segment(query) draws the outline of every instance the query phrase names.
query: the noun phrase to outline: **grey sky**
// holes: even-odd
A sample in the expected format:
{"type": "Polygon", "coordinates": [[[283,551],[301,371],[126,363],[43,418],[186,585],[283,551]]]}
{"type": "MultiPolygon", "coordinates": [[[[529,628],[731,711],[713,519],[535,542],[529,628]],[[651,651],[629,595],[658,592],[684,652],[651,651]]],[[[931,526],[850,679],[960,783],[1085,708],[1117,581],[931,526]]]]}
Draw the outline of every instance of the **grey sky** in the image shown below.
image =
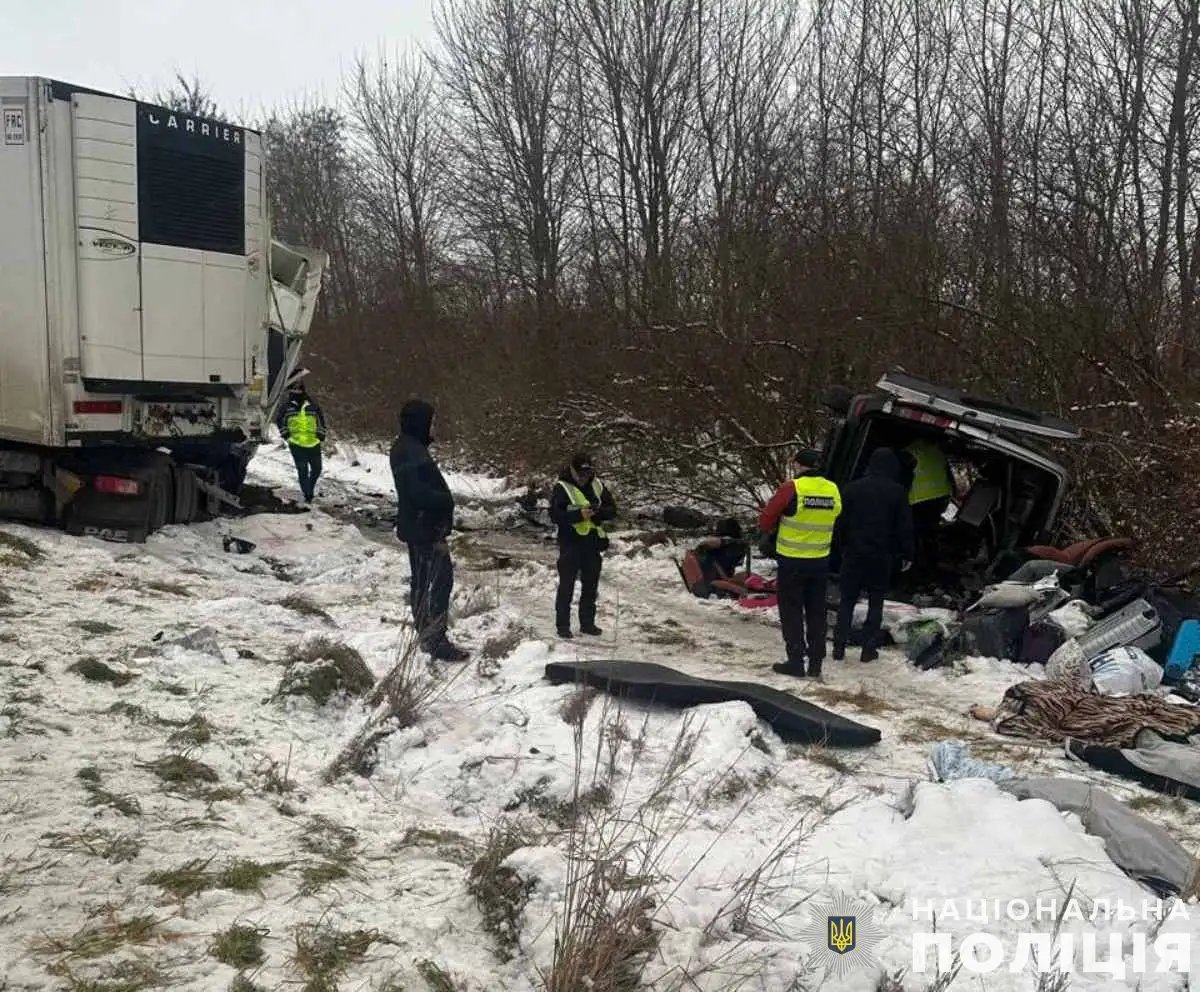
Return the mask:
{"type": "Polygon", "coordinates": [[[4,62],[0,74],[45,76],[107,91],[126,93],[132,85],[151,90],[170,82],[176,68],[189,78],[195,73],[207,84],[221,106],[241,115],[253,115],[262,108],[310,96],[335,97],[343,71],[361,54],[374,55],[382,46],[391,51],[432,40],[432,0],[115,0],[4,0],[0,5],[0,35],[4,40],[4,62]]]}

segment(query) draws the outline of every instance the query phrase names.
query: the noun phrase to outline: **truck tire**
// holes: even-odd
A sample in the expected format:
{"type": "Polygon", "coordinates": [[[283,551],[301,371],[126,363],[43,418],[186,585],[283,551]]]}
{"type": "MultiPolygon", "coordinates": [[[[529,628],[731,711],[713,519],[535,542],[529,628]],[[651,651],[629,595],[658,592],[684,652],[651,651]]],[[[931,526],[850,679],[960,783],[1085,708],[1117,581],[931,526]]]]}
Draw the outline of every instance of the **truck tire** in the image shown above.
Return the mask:
{"type": "Polygon", "coordinates": [[[147,537],[173,521],[174,486],[171,464],[164,460],[152,464],[145,475],[148,489],[146,533],[147,537]]]}
{"type": "Polygon", "coordinates": [[[195,473],[188,466],[177,465],[173,467],[174,501],[172,522],[179,524],[191,524],[196,521],[200,507],[200,494],[195,473]]]}

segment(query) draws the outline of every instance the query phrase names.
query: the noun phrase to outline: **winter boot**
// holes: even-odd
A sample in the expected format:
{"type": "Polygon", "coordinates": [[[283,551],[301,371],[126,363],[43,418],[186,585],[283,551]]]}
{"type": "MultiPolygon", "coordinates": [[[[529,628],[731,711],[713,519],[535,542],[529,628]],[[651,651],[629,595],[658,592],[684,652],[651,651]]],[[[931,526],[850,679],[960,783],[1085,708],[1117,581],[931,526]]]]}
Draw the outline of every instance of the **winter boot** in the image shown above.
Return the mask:
{"type": "Polygon", "coordinates": [[[804,678],[807,674],[802,666],[793,666],[786,662],[772,665],[772,670],[778,674],[799,678],[804,678]]]}
{"type": "Polygon", "coordinates": [[[447,640],[437,645],[431,652],[433,659],[446,662],[467,662],[471,656],[469,652],[447,640]]]}

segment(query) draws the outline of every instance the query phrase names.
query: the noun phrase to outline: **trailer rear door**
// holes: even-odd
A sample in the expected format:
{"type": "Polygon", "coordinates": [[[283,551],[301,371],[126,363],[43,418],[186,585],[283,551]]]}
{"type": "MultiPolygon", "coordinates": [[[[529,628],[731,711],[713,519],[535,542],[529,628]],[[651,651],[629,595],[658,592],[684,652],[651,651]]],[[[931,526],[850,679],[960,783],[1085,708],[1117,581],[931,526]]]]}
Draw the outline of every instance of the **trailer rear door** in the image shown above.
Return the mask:
{"type": "Polygon", "coordinates": [[[137,199],[137,158],[135,104],[128,100],[76,92],[72,97],[76,221],[78,230],[78,278],[81,373],[88,380],[138,381],[143,380],[139,233],[137,199]]]}

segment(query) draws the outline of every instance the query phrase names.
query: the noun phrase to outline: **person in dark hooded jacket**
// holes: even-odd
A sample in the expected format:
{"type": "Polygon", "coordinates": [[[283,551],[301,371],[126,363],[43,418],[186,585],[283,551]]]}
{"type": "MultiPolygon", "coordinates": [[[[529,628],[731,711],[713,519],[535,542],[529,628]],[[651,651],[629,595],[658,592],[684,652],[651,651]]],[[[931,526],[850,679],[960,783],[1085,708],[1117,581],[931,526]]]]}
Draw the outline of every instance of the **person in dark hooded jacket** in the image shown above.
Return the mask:
{"type": "Polygon", "coordinates": [[[581,634],[598,637],[602,632],[595,621],[603,551],[608,547],[608,539],[602,525],[616,517],[616,506],[612,494],[595,476],[593,460],[587,453],[579,452],[561,472],[550,496],[550,515],[558,530],[559,557],[557,566],[559,579],[555,603],[556,624],[558,637],[572,639],[570,615],[576,580],[580,585],[579,616],[581,634]]]}
{"type": "Polygon", "coordinates": [[[913,522],[906,489],[900,481],[902,470],[899,456],[891,448],[878,448],[870,455],[865,475],[842,489],[843,510],[837,524],[837,540],[841,551],[840,602],[833,646],[833,659],[843,659],[856,604],[864,591],[868,599],[868,609],[863,631],[862,662],[876,661],[881,633],[883,604],[892,579],[897,558],[905,570],[909,567],[914,555],[913,522]]]}
{"type": "Polygon", "coordinates": [[[455,503],[447,483],[428,450],[432,440],[433,407],[423,400],[410,400],[400,412],[400,433],[390,451],[390,461],[397,497],[396,535],[408,546],[411,581],[410,603],[421,646],[437,660],[466,661],[470,654],[449,641],[446,631],[453,581],[453,565],[446,541],[452,529],[455,503]]]}

